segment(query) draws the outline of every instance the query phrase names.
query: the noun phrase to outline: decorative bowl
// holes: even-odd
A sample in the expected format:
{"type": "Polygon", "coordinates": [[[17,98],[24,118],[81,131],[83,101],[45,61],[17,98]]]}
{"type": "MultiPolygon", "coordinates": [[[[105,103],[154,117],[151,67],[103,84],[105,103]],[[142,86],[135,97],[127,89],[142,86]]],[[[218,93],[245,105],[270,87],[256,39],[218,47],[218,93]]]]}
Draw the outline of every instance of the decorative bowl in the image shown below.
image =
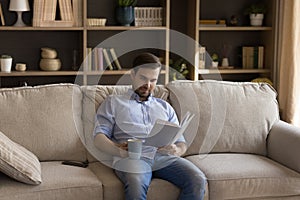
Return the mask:
{"type": "Polygon", "coordinates": [[[60,70],[61,66],[61,62],[60,59],[48,59],[42,58],[40,61],[40,69],[46,71],[55,71],[60,70]]]}
{"type": "Polygon", "coordinates": [[[57,52],[56,50],[51,48],[48,48],[44,47],[46,48],[41,48],[42,52],[41,53],[41,57],[44,58],[49,59],[53,59],[57,57],[57,52]]]}
{"type": "Polygon", "coordinates": [[[107,19],[105,18],[90,18],[86,20],[88,21],[87,22],[88,26],[105,26],[107,19]]]}

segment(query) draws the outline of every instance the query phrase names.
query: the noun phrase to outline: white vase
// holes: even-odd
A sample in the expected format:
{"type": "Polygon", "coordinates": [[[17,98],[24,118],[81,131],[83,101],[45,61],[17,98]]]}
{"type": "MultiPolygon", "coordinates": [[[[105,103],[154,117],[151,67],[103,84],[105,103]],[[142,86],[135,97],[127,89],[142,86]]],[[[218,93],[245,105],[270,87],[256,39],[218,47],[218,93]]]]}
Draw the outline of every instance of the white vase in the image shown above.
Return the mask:
{"type": "Polygon", "coordinates": [[[223,58],[222,61],[222,66],[224,67],[228,67],[229,66],[229,62],[228,58],[223,58]]]}
{"type": "Polygon", "coordinates": [[[262,26],[263,22],[264,14],[250,14],[250,22],[251,26],[262,26]]]}
{"type": "Polygon", "coordinates": [[[7,73],[11,72],[12,62],[12,58],[1,58],[1,71],[3,72],[7,72],[7,73]]]}

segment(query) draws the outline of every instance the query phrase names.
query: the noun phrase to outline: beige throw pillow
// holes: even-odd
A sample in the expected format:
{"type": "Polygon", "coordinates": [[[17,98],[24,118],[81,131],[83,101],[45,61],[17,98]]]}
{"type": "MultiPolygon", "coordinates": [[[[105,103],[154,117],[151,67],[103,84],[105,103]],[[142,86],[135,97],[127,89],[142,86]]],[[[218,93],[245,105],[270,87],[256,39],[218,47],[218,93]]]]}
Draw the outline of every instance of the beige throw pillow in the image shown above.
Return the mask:
{"type": "Polygon", "coordinates": [[[21,182],[29,184],[36,185],[41,183],[41,168],[40,163],[37,157],[31,152],[26,149],[20,145],[16,143],[11,140],[0,131],[0,171],[13,178],[21,182]]]}

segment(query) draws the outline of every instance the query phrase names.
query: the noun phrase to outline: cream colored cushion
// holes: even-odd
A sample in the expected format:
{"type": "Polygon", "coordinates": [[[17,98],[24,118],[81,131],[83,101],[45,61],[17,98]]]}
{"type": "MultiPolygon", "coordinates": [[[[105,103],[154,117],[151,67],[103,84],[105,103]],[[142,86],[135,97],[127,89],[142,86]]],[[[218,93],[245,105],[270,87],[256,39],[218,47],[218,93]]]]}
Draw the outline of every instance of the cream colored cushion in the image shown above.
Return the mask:
{"type": "Polygon", "coordinates": [[[86,151],[80,140],[79,135],[82,130],[81,111],[82,113],[82,94],[79,86],[71,84],[54,84],[52,85],[45,85],[33,87],[25,87],[4,89],[0,89],[0,128],[10,139],[21,145],[36,155],[40,161],[57,160],[73,160],[86,161],[86,151]]]}
{"type": "Polygon", "coordinates": [[[3,200],[102,200],[103,198],[102,182],[87,168],[77,167],[67,165],[63,165],[58,161],[54,161],[52,162],[41,162],[42,176],[43,182],[39,185],[33,187],[31,186],[14,181],[0,174],[0,199],[3,200]]]}
{"type": "Polygon", "coordinates": [[[170,102],[180,116],[188,110],[195,113],[196,115],[185,134],[185,136],[191,146],[188,150],[187,155],[212,152],[225,152],[252,153],[266,155],[266,138],[273,124],[279,120],[279,116],[278,105],[276,99],[276,92],[268,84],[262,83],[241,83],[221,81],[205,80],[193,82],[191,81],[180,81],[168,83],[167,87],[170,91],[170,102]]]}
{"type": "Polygon", "coordinates": [[[299,199],[300,191],[300,174],[266,157],[258,155],[230,153],[223,153],[221,154],[195,155],[186,158],[191,161],[202,170],[207,177],[209,188],[209,194],[210,200],[231,199],[288,199],[293,196],[298,197],[294,199],[299,199]]]}
{"type": "Polygon", "coordinates": [[[41,168],[40,163],[37,157],[32,153],[20,145],[16,143],[11,140],[0,131],[0,171],[17,180],[24,183],[36,185],[42,183],[41,174],[41,168]]]}

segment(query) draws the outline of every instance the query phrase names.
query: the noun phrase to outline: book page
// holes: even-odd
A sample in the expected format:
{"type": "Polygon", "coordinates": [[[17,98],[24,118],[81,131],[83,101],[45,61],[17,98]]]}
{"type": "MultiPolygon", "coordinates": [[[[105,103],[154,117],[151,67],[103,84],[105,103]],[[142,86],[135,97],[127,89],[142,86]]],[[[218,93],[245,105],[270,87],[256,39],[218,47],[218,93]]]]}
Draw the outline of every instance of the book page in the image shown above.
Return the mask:
{"type": "Polygon", "coordinates": [[[150,146],[161,147],[175,143],[183,134],[190,122],[194,116],[195,115],[188,112],[184,117],[180,123],[179,127],[177,124],[162,120],[157,120],[152,129],[149,135],[149,137],[143,139],[145,140],[144,145],[150,146]]]}

